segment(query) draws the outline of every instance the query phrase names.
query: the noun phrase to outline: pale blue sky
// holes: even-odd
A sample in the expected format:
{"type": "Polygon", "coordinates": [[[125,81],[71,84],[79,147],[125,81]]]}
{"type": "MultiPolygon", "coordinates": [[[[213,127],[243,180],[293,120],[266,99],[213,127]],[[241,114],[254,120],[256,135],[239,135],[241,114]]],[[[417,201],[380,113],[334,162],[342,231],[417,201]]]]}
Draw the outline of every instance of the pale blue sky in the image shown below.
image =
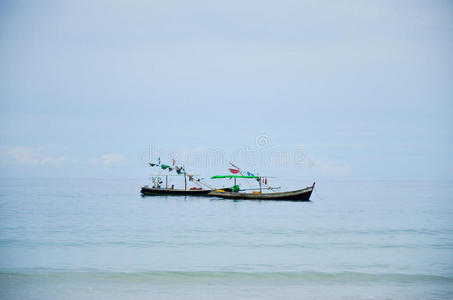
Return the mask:
{"type": "Polygon", "coordinates": [[[229,1],[221,3],[213,1],[3,1],[0,5],[0,96],[1,103],[0,172],[1,177],[146,177],[150,170],[143,162],[148,158],[150,144],[154,160],[159,153],[164,159],[173,153],[194,170],[207,176],[226,169],[226,163],[207,163],[213,152],[221,154],[225,161],[232,159],[254,171],[299,177],[307,181],[323,179],[388,179],[453,180],[453,4],[449,1],[229,1]],[[281,157],[303,152],[303,164],[298,164],[290,159],[279,166],[266,163],[266,158],[277,153],[281,157]],[[248,161],[238,154],[246,148],[265,159],[248,161]],[[266,135],[268,144],[261,148],[256,145],[256,137],[266,135]]]}

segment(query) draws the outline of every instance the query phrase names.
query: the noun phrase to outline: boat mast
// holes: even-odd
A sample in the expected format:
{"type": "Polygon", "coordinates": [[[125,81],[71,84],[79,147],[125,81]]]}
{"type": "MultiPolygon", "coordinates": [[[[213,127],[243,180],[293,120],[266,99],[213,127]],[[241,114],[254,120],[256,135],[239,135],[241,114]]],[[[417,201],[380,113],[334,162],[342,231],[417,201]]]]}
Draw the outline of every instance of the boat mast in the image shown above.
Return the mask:
{"type": "Polygon", "coordinates": [[[185,190],[187,190],[187,185],[186,174],[184,171],[184,176],[185,186],[185,190]]]}

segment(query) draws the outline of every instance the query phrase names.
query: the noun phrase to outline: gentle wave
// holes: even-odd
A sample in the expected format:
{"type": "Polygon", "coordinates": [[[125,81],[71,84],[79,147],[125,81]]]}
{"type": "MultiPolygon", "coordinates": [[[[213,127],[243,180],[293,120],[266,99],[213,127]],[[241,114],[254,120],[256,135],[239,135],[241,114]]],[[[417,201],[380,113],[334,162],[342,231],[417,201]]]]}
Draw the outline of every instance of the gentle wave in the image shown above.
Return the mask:
{"type": "Polygon", "coordinates": [[[173,281],[192,281],[196,282],[231,281],[282,281],[290,283],[311,282],[324,282],[328,283],[343,282],[380,282],[417,283],[448,283],[453,284],[453,277],[423,274],[413,274],[391,273],[376,274],[355,272],[348,272],[332,273],[308,271],[306,272],[233,272],[211,271],[161,271],[139,272],[122,272],[88,271],[46,271],[42,270],[38,271],[29,270],[20,272],[0,272],[1,281],[5,280],[24,279],[42,279],[75,280],[79,279],[92,280],[102,280],[141,281],[150,282],[162,280],[166,282],[173,281]]]}
{"type": "MultiPolygon", "coordinates": [[[[110,240],[102,241],[87,241],[83,240],[77,241],[45,240],[36,240],[4,239],[0,239],[0,247],[21,247],[25,248],[44,247],[81,247],[104,246],[117,246],[140,247],[146,248],[153,247],[177,247],[200,246],[208,247],[229,246],[236,244],[221,239],[213,241],[188,241],[144,240],[132,240],[124,241],[120,240],[114,241],[110,240]]],[[[313,242],[308,242],[304,241],[300,242],[267,242],[241,241],[235,243],[239,246],[247,246],[259,248],[303,248],[312,249],[330,247],[349,249],[350,248],[358,249],[377,248],[392,248],[415,249],[453,249],[453,241],[448,240],[442,243],[429,243],[425,242],[415,243],[403,243],[389,242],[385,243],[381,241],[372,243],[359,242],[355,241],[351,242],[347,241],[329,242],[331,241],[313,242]]]]}

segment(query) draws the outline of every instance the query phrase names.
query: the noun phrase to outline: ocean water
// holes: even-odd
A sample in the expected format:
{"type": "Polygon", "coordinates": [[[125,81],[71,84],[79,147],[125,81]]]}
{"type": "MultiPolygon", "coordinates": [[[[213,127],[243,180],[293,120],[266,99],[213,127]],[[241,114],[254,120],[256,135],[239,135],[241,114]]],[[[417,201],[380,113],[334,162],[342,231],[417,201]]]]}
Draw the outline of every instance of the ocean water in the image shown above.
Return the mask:
{"type": "Polygon", "coordinates": [[[453,299],[453,183],[412,181],[318,182],[311,202],[238,201],[187,197],[140,197],[139,188],[147,182],[139,179],[107,180],[89,179],[0,179],[0,299],[453,299]]]}

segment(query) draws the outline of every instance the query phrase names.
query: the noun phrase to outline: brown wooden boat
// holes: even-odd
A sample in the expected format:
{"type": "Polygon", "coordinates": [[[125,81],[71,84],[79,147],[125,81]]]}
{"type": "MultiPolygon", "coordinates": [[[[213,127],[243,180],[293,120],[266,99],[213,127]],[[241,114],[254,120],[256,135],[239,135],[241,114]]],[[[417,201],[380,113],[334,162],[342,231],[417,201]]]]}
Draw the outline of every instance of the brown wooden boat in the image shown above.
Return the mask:
{"type": "Polygon", "coordinates": [[[311,186],[299,190],[283,192],[272,192],[262,193],[262,183],[263,177],[257,176],[221,175],[212,176],[211,179],[225,178],[234,179],[234,186],[231,188],[224,188],[220,190],[196,188],[187,189],[187,183],[185,179],[185,189],[180,189],[168,188],[167,180],[169,179],[166,177],[165,189],[161,185],[162,182],[159,177],[153,177],[154,186],[151,187],[147,185],[141,188],[141,194],[145,196],[172,195],[191,196],[206,196],[217,197],[227,199],[265,200],[284,201],[310,201],[310,197],[315,185],[315,183],[311,186]],[[251,193],[245,192],[240,190],[238,185],[236,185],[236,179],[240,178],[255,179],[259,182],[259,191],[255,191],[251,193]]]}
{"type": "Polygon", "coordinates": [[[293,191],[281,192],[274,192],[262,193],[262,184],[263,178],[268,178],[268,176],[263,177],[261,176],[226,175],[218,175],[210,177],[213,179],[217,179],[221,178],[234,179],[234,185],[232,191],[218,190],[212,191],[208,193],[208,196],[218,197],[226,199],[237,199],[260,200],[288,201],[310,201],[310,197],[313,190],[315,186],[315,183],[311,186],[301,189],[293,191]],[[236,179],[254,179],[258,181],[259,185],[259,191],[255,191],[251,193],[245,192],[241,192],[238,185],[236,185],[236,179]]]}
{"type": "MultiPolygon", "coordinates": [[[[178,175],[155,175],[152,178],[153,182],[153,186],[146,185],[141,188],[141,192],[142,196],[156,196],[163,195],[186,196],[207,196],[209,192],[215,190],[212,188],[205,184],[204,185],[208,187],[207,189],[197,188],[192,188],[188,189],[187,184],[187,177],[185,172],[184,175],[184,183],[184,189],[175,189],[173,185],[169,188],[168,181],[168,176],[180,176],[178,175]],[[165,178],[165,186],[163,186],[163,182],[160,178],[164,176],[165,178]]],[[[226,188],[225,191],[232,191],[232,188],[226,188]]]]}
{"type": "Polygon", "coordinates": [[[208,192],[208,196],[218,197],[226,199],[236,199],[259,200],[263,200],[286,201],[310,201],[310,197],[315,185],[315,182],[313,185],[299,190],[284,192],[258,193],[229,192],[215,191],[208,192]]]}

